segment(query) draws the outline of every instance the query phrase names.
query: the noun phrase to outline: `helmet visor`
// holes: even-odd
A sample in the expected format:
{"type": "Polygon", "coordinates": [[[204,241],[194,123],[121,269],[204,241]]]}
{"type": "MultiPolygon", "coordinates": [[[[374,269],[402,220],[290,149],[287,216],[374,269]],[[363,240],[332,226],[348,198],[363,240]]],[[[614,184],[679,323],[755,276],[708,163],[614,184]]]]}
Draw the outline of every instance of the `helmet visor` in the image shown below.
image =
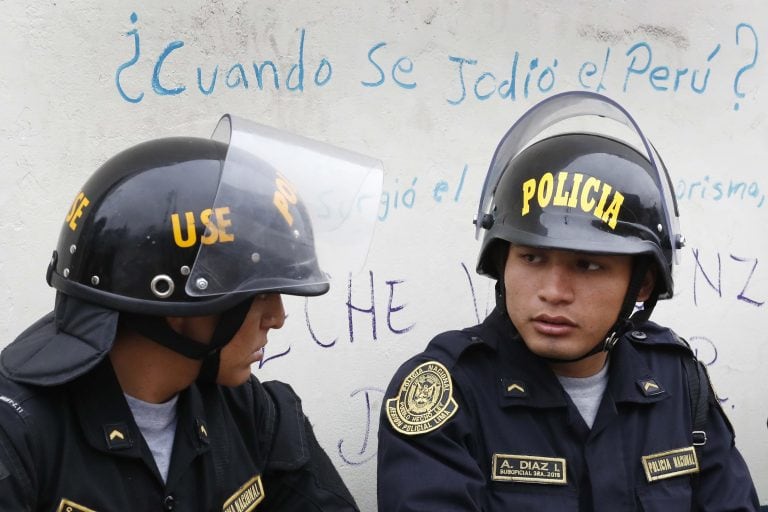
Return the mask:
{"type": "Polygon", "coordinates": [[[667,233],[661,239],[668,238],[674,246],[669,248],[678,259],[677,250],[682,247],[682,237],[680,236],[677,206],[669,177],[662,161],[635,121],[625,109],[611,99],[598,94],[585,91],[572,91],[555,95],[542,101],[527,111],[509,130],[502,139],[495,152],[483,186],[476,216],[476,239],[483,227],[482,218],[489,212],[495,191],[507,164],[533,141],[542,132],[556,124],[569,119],[585,116],[595,116],[609,119],[625,125],[639,138],[643,149],[654,171],[653,179],[660,193],[660,199],[665,213],[666,225],[659,227],[667,233]]]}
{"type": "Polygon", "coordinates": [[[380,199],[383,172],[381,163],[375,159],[226,114],[215,128],[212,139],[229,144],[214,202],[201,220],[205,226],[198,253],[187,280],[186,290],[189,295],[202,296],[244,292],[274,291],[300,295],[316,295],[325,291],[330,278],[358,272],[364,263],[371,241],[380,199]]]}

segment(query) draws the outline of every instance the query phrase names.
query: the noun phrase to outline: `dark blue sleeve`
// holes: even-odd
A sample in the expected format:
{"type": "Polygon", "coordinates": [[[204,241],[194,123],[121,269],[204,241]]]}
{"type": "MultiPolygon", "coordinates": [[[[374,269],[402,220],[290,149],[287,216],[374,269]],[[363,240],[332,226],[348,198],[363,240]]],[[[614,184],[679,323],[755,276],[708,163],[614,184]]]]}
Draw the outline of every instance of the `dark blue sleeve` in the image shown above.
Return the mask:
{"type": "Polygon", "coordinates": [[[453,416],[434,430],[425,433],[409,435],[397,431],[390,423],[386,412],[387,400],[396,397],[403,379],[416,364],[408,362],[394,377],[386,394],[380,418],[377,469],[377,488],[378,510],[388,512],[459,511],[466,512],[482,510],[482,497],[486,482],[482,472],[472,454],[471,445],[471,416],[457,389],[453,395],[459,407],[453,416]]]}
{"type": "MultiPolygon", "coordinates": [[[[32,480],[29,475],[29,471],[31,455],[28,453],[22,423],[9,415],[0,414],[0,510],[6,511],[34,511],[35,495],[32,480]],[[9,431],[15,434],[12,439],[9,431]]],[[[4,407],[1,403],[0,407],[4,407]]]]}

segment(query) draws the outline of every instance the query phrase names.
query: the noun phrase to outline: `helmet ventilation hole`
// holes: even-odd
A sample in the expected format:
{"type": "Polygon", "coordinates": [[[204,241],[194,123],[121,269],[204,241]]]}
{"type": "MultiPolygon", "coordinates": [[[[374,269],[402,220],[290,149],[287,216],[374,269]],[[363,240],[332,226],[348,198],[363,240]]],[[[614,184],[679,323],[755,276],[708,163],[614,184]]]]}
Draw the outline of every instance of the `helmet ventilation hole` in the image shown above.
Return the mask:
{"type": "Polygon", "coordinates": [[[174,283],[171,277],[165,274],[161,274],[154,277],[151,282],[150,287],[153,294],[159,298],[164,299],[172,295],[175,287],[174,283]]]}

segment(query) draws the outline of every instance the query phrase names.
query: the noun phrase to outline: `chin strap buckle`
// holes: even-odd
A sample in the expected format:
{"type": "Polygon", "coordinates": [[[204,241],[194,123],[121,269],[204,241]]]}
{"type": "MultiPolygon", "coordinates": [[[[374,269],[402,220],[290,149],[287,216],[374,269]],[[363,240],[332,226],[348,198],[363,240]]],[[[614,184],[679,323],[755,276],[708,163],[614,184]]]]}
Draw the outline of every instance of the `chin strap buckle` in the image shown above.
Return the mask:
{"type": "Polygon", "coordinates": [[[606,352],[610,352],[614,347],[618,341],[620,337],[618,335],[617,331],[613,331],[604,341],[603,350],[606,352]]]}

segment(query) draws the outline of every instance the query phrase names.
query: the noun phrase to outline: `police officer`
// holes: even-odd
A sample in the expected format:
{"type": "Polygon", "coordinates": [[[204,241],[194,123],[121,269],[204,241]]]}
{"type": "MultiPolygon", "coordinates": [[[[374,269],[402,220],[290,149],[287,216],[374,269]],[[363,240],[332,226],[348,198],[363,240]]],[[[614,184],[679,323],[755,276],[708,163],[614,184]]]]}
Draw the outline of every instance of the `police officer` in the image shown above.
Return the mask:
{"type": "MultiPolygon", "coordinates": [[[[358,508],[336,469],[317,441],[297,395],[286,383],[258,381],[249,368],[261,359],[269,330],[282,327],[285,317],[281,294],[313,296],[327,292],[330,283],[320,250],[328,204],[319,210],[313,200],[349,202],[357,192],[375,193],[382,175],[376,161],[225,115],[211,139],[184,137],[153,140],[127,149],[107,161],[87,180],[68,212],[46,276],[57,292],[54,310],[22,333],[0,356],[0,511],[100,511],[354,511],[358,508]]],[[[333,221],[334,233],[345,233],[344,225],[358,234],[342,252],[364,255],[375,213],[359,209],[333,221]]],[[[333,244],[343,244],[343,237],[335,236],[333,244]]]]}
{"type": "Polygon", "coordinates": [[[379,432],[378,471],[378,501],[381,512],[534,510],[539,511],[757,511],[759,502],[747,468],[734,443],[734,433],[691,350],[673,331],[647,320],[659,298],[672,297],[674,252],[684,243],[677,227],[677,208],[663,163],[628,113],[612,100],[592,93],[574,92],[550,97],[527,112],[502,139],[487,175],[476,222],[478,230],[485,230],[477,270],[497,280],[496,308],[481,325],[437,335],[424,351],[400,366],[386,393],[379,432]],[[591,122],[597,134],[562,128],[565,124],[595,119],[595,113],[603,122],[591,122]],[[605,127],[627,125],[621,139],[607,136],[605,127]]]}

